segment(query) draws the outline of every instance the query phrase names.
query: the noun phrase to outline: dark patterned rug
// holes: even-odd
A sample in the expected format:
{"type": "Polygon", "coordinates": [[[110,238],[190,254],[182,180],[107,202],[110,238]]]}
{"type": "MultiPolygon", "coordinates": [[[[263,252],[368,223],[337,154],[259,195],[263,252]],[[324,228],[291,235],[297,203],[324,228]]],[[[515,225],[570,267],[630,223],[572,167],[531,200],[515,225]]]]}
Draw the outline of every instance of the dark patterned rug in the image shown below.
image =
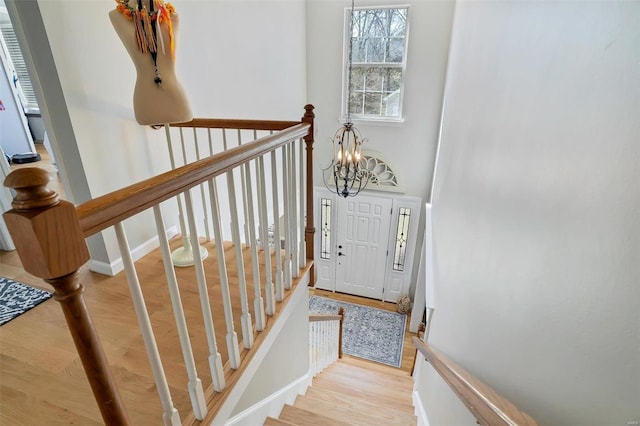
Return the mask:
{"type": "Polygon", "coordinates": [[[14,281],[0,276],[0,326],[10,321],[20,315],[52,297],[52,293],[35,288],[19,282],[14,281]]]}
{"type": "Polygon", "coordinates": [[[310,297],[309,306],[310,312],[321,314],[337,314],[339,306],[345,307],[345,317],[343,327],[343,353],[353,356],[377,362],[395,367],[401,366],[406,321],[406,315],[398,313],[330,299],[315,295],[310,297]]]}

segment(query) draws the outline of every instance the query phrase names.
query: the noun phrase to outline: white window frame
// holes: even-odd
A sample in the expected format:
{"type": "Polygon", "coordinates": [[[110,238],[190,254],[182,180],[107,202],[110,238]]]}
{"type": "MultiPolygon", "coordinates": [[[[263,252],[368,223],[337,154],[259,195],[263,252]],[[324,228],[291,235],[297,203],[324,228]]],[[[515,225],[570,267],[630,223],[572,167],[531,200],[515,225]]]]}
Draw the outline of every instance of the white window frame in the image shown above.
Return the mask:
{"type": "MultiPolygon", "coordinates": [[[[388,6],[373,6],[355,7],[354,10],[407,9],[407,19],[405,28],[403,62],[399,63],[377,63],[373,62],[369,63],[364,62],[360,63],[352,62],[352,68],[380,67],[401,69],[401,79],[399,93],[398,116],[373,115],[359,114],[352,111],[350,113],[352,121],[356,122],[360,121],[386,123],[400,123],[404,122],[403,110],[406,70],[408,47],[409,34],[410,30],[409,25],[410,5],[390,5],[388,6]]],[[[350,41],[351,7],[345,8],[344,19],[343,44],[343,67],[342,90],[342,120],[344,121],[347,116],[348,109],[349,91],[348,83],[350,47],[350,41]]]]}

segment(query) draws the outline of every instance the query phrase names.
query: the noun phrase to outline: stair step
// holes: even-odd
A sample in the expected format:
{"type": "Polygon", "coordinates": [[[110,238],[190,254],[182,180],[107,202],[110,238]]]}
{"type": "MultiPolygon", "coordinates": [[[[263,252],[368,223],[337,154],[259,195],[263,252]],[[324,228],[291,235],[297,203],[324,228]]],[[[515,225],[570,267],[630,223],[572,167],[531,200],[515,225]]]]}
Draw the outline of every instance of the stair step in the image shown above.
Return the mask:
{"type": "MultiPolygon", "coordinates": [[[[409,376],[409,372],[394,367],[371,361],[365,360],[347,355],[345,355],[337,362],[340,364],[346,364],[365,369],[371,371],[376,371],[385,374],[395,376],[405,377],[409,376]]],[[[407,350],[406,346],[403,350],[407,350]]]]}
{"type": "Polygon", "coordinates": [[[303,409],[286,404],[279,417],[280,419],[296,425],[307,426],[350,426],[350,424],[342,421],[319,414],[303,409]]]}
{"type": "Polygon", "coordinates": [[[413,386],[413,379],[408,372],[400,370],[399,369],[376,363],[366,363],[360,362],[354,363],[352,360],[342,359],[327,368],[326,371],[331,371],[335,370],[342,371],[348,371],[350,375],[359,375],[368,376],[375,375],[381,381],[385,381],[393,383],[405,383],[413,386]]]}
{"type": "Polygon", "coordinates": [[[325,404],[330,404],[336,407],[340,410],[357,411],[366,413],[378,417],[378,422],[369,424],[386,424],[415,425],[417,420],[414,414],[414,406],[394,405],[382,404],[364,399],[360,399],[351,395],[338,393],[331,390],[327,390],[312,386],[308,388],[305,396],[316,401],[321,401],[325,404]]]}
{"type": "Polygon", "coordinates": [[[347,395],[356,395],[360,398],[385,405],[394,404],[412,405],[411,397],[413,389],[413,382],[410,377],[390,376],[343,363],[337,362],[326,369],[313,380],[313,386],[317,386],[323,389],[330,390],[347,395]]]}
{"type": "Polygon", "coordinates": [[[395,393],[391,394],[373,388],[366,391],[359,390],[355,391],[350,384],[338,383],[331,380],[325,380],[321,377],[316,377],[313,382],[313,386],[318,389],[325,391],[330,391],[346,395],[353,395],[362,400],[366,400],[382,407],[386,407],[393,408],[404,411],[413,410],[413,406],[411,400],[411,392],[407,395],[395,393]]]}
{"type": "Polygon", "coordinates": [[[265,421],[264,426],[297,426],[293,424],[282,420],[271,417],[267,417],[265,421]]]}
{"type": "Polygon", "coordinates": [[[403,397],[410,401],[409,397],[413,390],[413,384],[411,380],[407,381],[399,380],[389,380],[375,376],[354,374],[354,372],[338,370],[332,370],[318,376],[318,379],[334,381],[338,384],[349,386],[351,388],[363,390],[381,395],[403,397]]]}
{"type": "MultiPolygon", "coordinates": [[[[299,395],[296,400],[294,406],[300,408],[338,420],[346,421],[350,424],[356,426],[369,426],[381,423],[381,415],[387,411],[386,407],[378,407],[374,410],[365,412],[358,406],[348,408],[318,399],[312,398],[308,396],[299,395]]],[[[402,422],[405,419],[385,419],[385,424],[392,425],[399,425],[406,426],[413,423],[402,422]]]]}

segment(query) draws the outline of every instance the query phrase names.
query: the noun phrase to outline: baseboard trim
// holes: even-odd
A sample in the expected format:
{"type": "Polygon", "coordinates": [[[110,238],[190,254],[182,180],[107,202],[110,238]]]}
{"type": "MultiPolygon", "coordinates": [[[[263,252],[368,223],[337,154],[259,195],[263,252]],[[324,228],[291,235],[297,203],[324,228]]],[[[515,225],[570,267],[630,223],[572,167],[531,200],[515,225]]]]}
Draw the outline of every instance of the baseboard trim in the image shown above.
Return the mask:
{"type": "Polygon", "coordinates": [[[310,370],[307,373],[271,395],[228,420],[224,426],[256,425],[264,423],[266,418],[270,416],[278,418],[285,404],[293,404],[297,396],[305,394],[307,389],[311,384],[313,376],[310,370]]]}
{"type": "Polygon", "coordinates": [[[414,413],[418,419],[417,424],[419,426],[430,426],[428,418],[418,391],[414,390],[412,395],[413,397],[414,413]]]}
{"type": "MultiPolygon", "coordinates": [[[[88,265],[89,269],[90,270],[97,273],[110,276],[115,276],[125,268],[121,257],[120,257],[110,263],[103,262],[91,259],[88,265]]],[[[140,259],[159,247],[159,240],[157,236],[155,236],[131,250],[131,254],[134,262],[140,259]]],[[[168,239],[172,238],[179,233],[176,226],[172,226],[165,231],[168,239]]]]}

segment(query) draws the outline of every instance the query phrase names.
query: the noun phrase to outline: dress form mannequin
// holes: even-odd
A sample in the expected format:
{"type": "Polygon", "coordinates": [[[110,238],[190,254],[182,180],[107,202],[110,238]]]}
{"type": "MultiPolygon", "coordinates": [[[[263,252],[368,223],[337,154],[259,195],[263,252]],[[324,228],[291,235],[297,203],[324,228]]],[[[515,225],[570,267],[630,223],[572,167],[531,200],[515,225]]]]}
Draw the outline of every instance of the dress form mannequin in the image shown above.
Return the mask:
{"type": "MultiPolygon", "coordinates": [[[[120,1],[117,9],[110,12],[109,16],[113,26],[126,48],[135,66],[137,75],[133,98],[135,120],[142,125],[154,125],[184,122],[192,119],[191,109],[186,94],[175,73],[175,56],[171,46],[176,44],[178,29],[178,15],[174,13],[167,13],[171,24],[173,35],[170,36],[168,22],[161,22],[158,28],[155,20],[150,23],[156,29],[157,51],[155,65],[151,52],[141,52],[136,37],[136,24],[128,13],[132,10],[138,10],[138,0],[130,0],[124,2],[120,1]],[[160,83],[155,82],[157,75],[162,79],[160,83]]],[[[141,0],[144,7],[150,10],[150,0],[141,0]]],[[[158,10],[157,3],[153,10],[158,10]]]]}

